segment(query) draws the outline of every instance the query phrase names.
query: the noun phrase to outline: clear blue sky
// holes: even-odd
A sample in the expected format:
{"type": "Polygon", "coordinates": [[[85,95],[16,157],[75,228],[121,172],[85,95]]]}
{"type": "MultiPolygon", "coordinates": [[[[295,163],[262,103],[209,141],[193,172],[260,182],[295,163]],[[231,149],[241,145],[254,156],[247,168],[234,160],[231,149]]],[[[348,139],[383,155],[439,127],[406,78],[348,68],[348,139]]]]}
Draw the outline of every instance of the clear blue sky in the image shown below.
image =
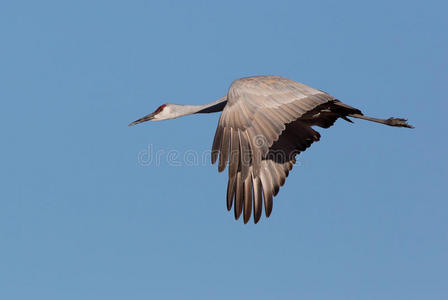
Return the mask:
{"type": "Polygon", "coordinates": [[[1,189],[0,194],[0,299],[251,299],[448,299],[448,247],[447,146],[448,22],[446,1],[11,1],[0,2],[1,189]],[[320,129],[322,140],[298,158],[298,163],[274,203],[273,215],[256,225],[237,222],[225,207],[226,175],[207,163],[190,166],[181,160],[188,153],[201,153],[210,149],[219,114],[211,114],[127,128],[127,123],[150,112],[162,103],[199,104],[210,102],[225,94],[232,80],[240,77],[263,74],[281,75],[321,89],[375,117],[406,116],[416,130],[393,128],[358,120],[353,125],[340,120],[329,130],[320,129]],[[141,165],[137,155],[150,147],[162,153],[160,164],[141,165]],[[179,152],[179,166],[168,163],[166,154],[171,150],[179,152]]]}

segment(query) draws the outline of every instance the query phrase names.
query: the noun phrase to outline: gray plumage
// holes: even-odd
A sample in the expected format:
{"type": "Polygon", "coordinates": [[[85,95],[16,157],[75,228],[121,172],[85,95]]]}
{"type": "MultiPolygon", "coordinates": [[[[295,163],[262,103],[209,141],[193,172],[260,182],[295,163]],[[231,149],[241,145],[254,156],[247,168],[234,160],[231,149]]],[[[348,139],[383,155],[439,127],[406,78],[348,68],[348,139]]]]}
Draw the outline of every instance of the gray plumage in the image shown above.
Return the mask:
{"type": "Polygon", "coordinates": [[[295,156],[309,147],[314,142],[319,140],[320,134],[311,127],[330,128],[339,117],[350,122],[349,117],[359,118],[392,126],[413,128],[403,119],[390,118],[386,120],[364,116],[361,111],[343,103],[327,93],[279,76],[257,76],[234,80],[229,89],[227,95],[212,103],[201,106],[168,104],[163,105],[154,112],[130,124],[134,125],[149,120],[165,120],[196,113],[208,113],[222,111],[213,142],[211,159],[213,164],[218,162],[218,169],[221,173],[228,165],[227,209],[231,210],[233,205],[236,220],[243,214],[244,223],[248,222],[253,211],[255,224],[260,220],[263,205],[266,217],[271,215],[273,204],[273,198],[284,183],[295,162],[295,156]]]}

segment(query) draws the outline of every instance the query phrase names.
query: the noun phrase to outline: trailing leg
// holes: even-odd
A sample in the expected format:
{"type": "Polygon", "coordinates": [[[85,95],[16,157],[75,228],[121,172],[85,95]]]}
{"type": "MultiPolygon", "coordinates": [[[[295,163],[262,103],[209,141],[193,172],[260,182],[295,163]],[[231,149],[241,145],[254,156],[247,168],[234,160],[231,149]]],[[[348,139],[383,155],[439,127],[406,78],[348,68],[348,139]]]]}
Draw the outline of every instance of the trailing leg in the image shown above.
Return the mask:
{"type": "Polygon", "coordinates": [[[381,119],[362,115],[360,114],[349,114],[348,116],[355,118],[363,119],[366,120],[383,124],[390,126],[400,127],[413,128],[415,128],[411,125],[407,124],[406,119],[398,118],[381,119]]]}

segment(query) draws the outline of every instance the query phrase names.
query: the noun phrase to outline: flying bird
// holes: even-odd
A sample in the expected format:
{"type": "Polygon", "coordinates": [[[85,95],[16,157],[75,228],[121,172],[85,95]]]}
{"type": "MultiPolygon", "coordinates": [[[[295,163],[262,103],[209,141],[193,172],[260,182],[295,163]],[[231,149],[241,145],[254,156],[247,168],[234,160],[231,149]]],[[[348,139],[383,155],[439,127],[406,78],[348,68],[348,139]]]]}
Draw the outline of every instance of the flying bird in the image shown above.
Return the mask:
{"type": "Polygon", "coordinates": [[[405,119],[397,118],[381,119],[364,116],[360,110],[343,103],[329,94],[301,83],[279,76],[254,76],[235,80],[230,86],[227,95],[214,102],[203,105],[191,105],[163,104],[152,113],[129,124],[130,126],[147,121],[155,121],[172,119],[192,114],[221,112],[212,147],[211,159],[212,165],[218,161],[218,171],[223,172],[228,164],[227,208],[230,212],[233,204],[236,221],[243,214],[244,223],[249,222],[253,210],[254,224],[261,219],[263,203],[266,217],[270,216],[273,206],[273,197],[276,196],[296,161],[295,156],[305,150],[314,142],[319,141],[321,135],[311,127],[330,128],[338,118],[351,122],[349,117],[367,120],[391,126],[413,128],[405,119]]]}

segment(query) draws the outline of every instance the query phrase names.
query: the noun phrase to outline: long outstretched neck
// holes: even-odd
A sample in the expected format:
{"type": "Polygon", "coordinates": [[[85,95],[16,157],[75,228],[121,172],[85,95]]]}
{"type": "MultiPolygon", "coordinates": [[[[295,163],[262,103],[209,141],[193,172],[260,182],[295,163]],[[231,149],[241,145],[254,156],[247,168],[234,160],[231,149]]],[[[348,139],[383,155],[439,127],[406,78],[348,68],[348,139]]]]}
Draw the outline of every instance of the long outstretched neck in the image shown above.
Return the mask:
{"type": "Polygon", "coordinates": [[[227,103],[227,96],[225,96],[211,103],[203,105],[187,105],[186,107],[191,109],[191,114],[200,113],[210,113],[219,112],[223,110],[227,103]]]}
{"type": "Polygon", "coordinates": [[[199,113],[209,113],[218,112],[223,110],[227,102],[227,97],[225,96],[211,103],[203,105],[189,105],[169,104],[165,104],[160,106],[157,110],[152,113],[145,116],[129,124],[131,126],[148,121],[156,121],[167,120],[189,115],[199,113]]]}
{"type": "MultiPolygon", "coordinates": [[[[219,112],[223,110],[227,102],[227,97],[225,96],[211,103],[206,104],[202,105],[190,105],[168,104],[169,114],[167,119],[176,118],[193,114],[202,113],[210,113],[219,112]]],[[[162,114],[163,116],[163,111],[162,114]]]]}
{"type": "Polygon", "coordinates": [[[218,112],[222,111],[227,103],[227,97],[225,96],[211,103],[206,104],[202,105],[188,105],[170,104],[170,108],[172,112],[171,118],[175,118],[199,113],[211,113],[218,112]]]}
{"type": "MultiPolygon", "coordinates": [[[[194,114],[201,113],[209,113],[218,112],[223,110],[227,102],[227,97],[225,96],[211,103],[202,105],[191,105],[169,104],[162,106],[161,111],[157,111],[152,114],[151,120],[165,120],[172,119],[194,114]]],[[[140,119],[135,122],[140,122],[140,119]]]]}

